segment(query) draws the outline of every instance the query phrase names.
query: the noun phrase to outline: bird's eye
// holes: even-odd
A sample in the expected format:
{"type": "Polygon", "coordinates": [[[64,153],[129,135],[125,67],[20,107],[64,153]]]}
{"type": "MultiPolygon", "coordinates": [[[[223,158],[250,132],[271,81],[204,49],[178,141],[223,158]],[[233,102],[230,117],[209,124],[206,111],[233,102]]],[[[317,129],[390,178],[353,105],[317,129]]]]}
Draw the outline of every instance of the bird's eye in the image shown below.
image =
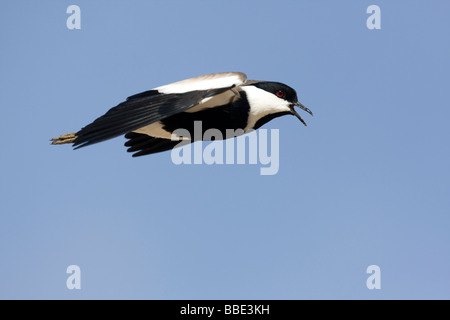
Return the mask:
{"type": "Polygon", "coordinates": [[[285,96],[285,92],[281,90],[279,90],[276,92],[276,96],[280,98],[283,98],[285,96]]]}

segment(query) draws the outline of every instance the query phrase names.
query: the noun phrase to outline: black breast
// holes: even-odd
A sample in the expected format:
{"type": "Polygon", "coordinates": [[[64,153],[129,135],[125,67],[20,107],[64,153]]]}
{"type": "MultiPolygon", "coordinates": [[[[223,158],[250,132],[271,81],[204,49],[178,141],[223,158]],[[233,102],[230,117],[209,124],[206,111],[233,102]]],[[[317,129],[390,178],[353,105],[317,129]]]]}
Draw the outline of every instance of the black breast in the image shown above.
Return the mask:
{"type": "Polygon", "coordinates": [[[170,132],[180,128],[188,130],[193,138],[194,136],[194,121],[202,121],[202,134],[209,129],[219,129],[225,138],[226,129],[243,129],[246,127],[249,113],[249,104],[245,92],[241,91],[240,94],[240,98],[231,103],[193,113],[183,112],[169,117],[161,121],[164,129],[170,132]]]}

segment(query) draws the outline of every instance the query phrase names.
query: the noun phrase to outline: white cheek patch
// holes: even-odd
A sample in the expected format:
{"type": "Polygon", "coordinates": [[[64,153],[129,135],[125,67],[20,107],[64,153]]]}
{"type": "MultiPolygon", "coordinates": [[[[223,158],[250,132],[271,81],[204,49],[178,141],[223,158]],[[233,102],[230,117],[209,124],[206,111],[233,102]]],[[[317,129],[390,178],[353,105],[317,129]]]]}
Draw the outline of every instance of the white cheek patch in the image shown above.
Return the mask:
{"type": "Polygon", "coordinates": [[[283,99],[279,98],[275,95],[257,87],[253,86],[243,86],[242,89],[246,92],[248,101],[251,106],[249,116],[247,127],[244,129],[247,130],[253,128],[257,121],[267,115],[276,113],[281,112],[290,112],[291,110],[289,107],[290,103],[283,99]]]}
{"type": "Polygon", "coordinates": [[[242,84],[246,81],[246,75],[242,73],[236,72],[229,72],[227,73],[220,73],[205,75],[193,78],[180,81],[170,84],[154,88],[154,90],[157,90],[161,93],[167,94],[176,93],[183,93],[191,91],[202,90],[231,87],[232,85],[238,86],[242,84]]]}

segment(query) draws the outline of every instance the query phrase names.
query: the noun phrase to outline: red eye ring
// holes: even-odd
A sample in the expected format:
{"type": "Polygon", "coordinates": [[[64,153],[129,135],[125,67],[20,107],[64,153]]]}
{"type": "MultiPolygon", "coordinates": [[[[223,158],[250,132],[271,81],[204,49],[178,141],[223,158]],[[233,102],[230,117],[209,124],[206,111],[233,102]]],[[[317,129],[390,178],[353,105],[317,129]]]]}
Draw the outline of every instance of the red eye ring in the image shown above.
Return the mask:
{"type": "Polygon", "coordinates": [[[283,98],[285,96],[285,92],[281,90],[279,90],[276,92],[276,96],[280,98],[283,98]]]}

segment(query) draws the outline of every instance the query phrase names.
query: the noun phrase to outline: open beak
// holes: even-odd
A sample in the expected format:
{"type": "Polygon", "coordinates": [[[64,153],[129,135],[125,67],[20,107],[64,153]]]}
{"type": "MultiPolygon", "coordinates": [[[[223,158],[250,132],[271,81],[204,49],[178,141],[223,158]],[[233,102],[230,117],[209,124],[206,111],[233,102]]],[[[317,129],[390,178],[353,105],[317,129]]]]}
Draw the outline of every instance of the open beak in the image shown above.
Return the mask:
{"type": "Polygon", "coordinates": [[[295,103],[290,105],[291,109],[291,113],[297,117],[306,127],[307,125],[306,123],[296,111],[294,108],[294,106],[297,106],[308,113],[312,116],[313,116],[313,114],[309,109],[304,106],[299,102],[297,102],[295,103]]]}

